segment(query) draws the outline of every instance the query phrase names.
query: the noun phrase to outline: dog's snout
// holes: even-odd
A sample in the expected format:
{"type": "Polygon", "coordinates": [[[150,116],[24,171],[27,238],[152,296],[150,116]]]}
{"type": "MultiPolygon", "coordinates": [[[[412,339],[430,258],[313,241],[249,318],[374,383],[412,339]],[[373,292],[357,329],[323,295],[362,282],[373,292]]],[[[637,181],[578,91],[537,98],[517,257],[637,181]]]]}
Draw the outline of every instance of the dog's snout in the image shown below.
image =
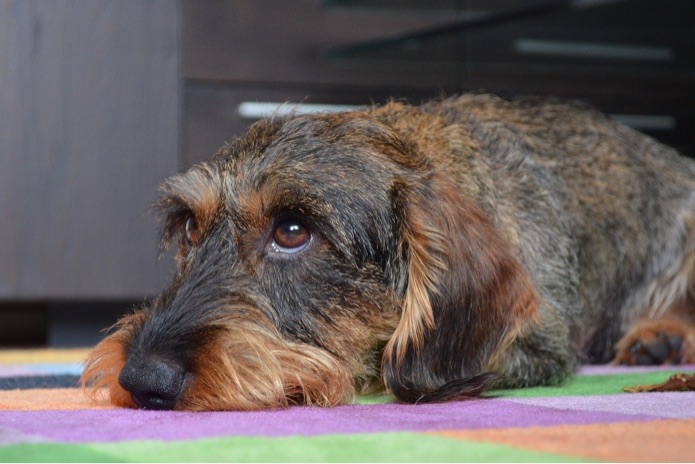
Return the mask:
{"type": "Polygon", "coordinates": [[[175,362],[159,359],[148,359],[146,360],[129,360],[119,374],[118,381],[122,388],[129,392],[134,402],[141,408],[146,409],[169,410],[174,408],[178,399],[183,392],[186,375],[185,370],[175,362]]]}

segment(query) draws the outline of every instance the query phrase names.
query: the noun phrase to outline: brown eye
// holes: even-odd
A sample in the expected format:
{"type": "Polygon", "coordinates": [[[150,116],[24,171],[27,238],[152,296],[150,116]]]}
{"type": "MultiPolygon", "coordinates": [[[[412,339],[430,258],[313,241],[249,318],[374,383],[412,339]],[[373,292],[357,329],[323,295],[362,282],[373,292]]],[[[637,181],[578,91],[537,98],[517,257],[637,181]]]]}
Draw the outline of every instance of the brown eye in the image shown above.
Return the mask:
{"type": "Polygon", "coordinates": [[[189,246],[194,246],[198,243],[199,239],[199,232],[197,222],[193,216],[189,216],[186,222],[185,227],[185,232],[186,240],[189,246]]]}
{"type": "Polygon", "coordinates": [[[308,229],[302,224],[295,220],[285,220],[277,225],[273,235],[273,240],[272,247],[273,251],[281,253],[295,253],[305,248],[310,241],[311,235],[308,229]]]}

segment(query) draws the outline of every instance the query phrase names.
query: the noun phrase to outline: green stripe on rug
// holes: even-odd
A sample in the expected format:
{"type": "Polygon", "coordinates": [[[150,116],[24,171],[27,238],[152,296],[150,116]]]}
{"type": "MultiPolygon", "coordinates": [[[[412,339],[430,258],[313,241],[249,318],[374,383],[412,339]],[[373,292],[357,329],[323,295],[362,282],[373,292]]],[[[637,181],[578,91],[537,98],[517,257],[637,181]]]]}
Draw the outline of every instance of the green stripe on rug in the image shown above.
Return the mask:
{"type": "Polygon", "coordinates": [[[84,444],[40,443],[28,443],[13,445],[5,445],[0,448],[0,462],[113,462],[123,462],[125,458],[120,458],[109,453],[96,450],[92,445],[84,444]]]}
{"type": "Polygon", "coordinates": [[[667,380],[670,376],[683,371],[675,370],[667,370],[655,372],[602,375],[591,375],[575,376],[563,385],[554,387],[535,387],[507,390],[498,390],[490,391],[488,395],[499,397],[534,397],[567,396],[602,395],[624,393],[623,388],[628,386],[658,384],[667,380]]]}
{"type": "MultiPolygon", "coordinates": [[[[640,384],[645,385],[662,383],[674,374],[685,371],[677,370],[663,370],[663,371],[602,375],[585,375],[573,377],[563,385],[551,387],[535,387],[505,390],[494,390],[487,392],[485,396],[504,397],[532,397],[565,396],[602,395],[624,393],[623,388],[640,384]]],[[[394,402],[389,395],[365,395],[355,398],[351,403],[356,404],[382,404],[394,402]]]]}
{"type": "Polygon", "coordinates": [[[486,443],[477,443],[418,433],[396,432],[392,433],[341,435],[300,436],[272,438],[268,437],[235,437],[198,440],[183,442],[143,441],[78,445],[33,443],[10,446],[0,449],[0,460],[20,462],[85,462],[141,461],[148,462],[360,462],[590,462],[580,458],[551,453],[537,452],[501,445],[486,443]]]}

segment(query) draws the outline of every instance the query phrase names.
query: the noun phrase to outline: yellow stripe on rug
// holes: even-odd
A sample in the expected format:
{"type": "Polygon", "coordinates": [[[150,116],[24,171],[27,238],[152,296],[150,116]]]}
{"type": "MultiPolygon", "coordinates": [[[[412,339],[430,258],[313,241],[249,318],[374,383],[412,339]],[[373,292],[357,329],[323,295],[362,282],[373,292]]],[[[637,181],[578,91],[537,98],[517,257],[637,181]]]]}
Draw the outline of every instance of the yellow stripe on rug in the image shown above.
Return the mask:
{"type": "Polygon", "coordinates": [[[0,363],[4,364],[63,363],[71,363],[84,362],[91,348],[77,348],[73,349],[0,349],[0,363]]]}

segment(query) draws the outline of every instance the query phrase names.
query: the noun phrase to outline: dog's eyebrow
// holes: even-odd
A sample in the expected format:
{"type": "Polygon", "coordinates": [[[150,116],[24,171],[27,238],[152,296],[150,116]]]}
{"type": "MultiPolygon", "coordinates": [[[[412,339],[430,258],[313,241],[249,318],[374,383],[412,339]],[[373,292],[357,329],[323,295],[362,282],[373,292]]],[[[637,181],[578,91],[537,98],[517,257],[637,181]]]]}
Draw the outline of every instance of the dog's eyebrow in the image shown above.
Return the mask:
{"type": "Polygon", "coordinates": [[[197,165],[185,173],[174,175],[162,183],[160,189],[164,194],[163,198],[156,204],[165,214],[168,210],[177,209],[189,209],[194,215],[199,225],[203,226],[215,216],[221,203],[223,189],[221,176],[217,170],[207,165],[197,165]]]}

